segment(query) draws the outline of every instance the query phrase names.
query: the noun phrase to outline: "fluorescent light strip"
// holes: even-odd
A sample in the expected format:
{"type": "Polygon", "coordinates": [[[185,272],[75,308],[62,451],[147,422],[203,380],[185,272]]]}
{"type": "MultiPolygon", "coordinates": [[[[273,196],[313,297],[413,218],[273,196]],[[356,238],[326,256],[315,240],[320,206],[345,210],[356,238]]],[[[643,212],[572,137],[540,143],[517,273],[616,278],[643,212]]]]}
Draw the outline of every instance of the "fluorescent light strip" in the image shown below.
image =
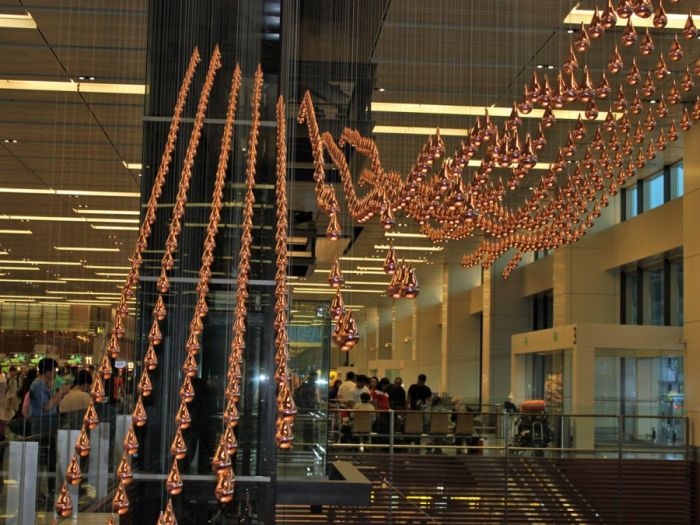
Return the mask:
{"type": "Polygon", "coordinates": [[[54,300],[58,298],[51,296],[47,296],[35,295],[37,296],[29,295],[0,295],[0,299],[50,299],[54,300]]]}
{"type": "Polygon", "coordinates": [[[413,238],[428,239],[428,237],[421,233],[414,233],[392,232],[385,232],[384,235],[385,237],[394,238],[413,238]]]}
{"type": "Polygon", "coordinates": [[[117,210],[101,209],[79,208],[73,208],[74,212],[79,214],[98,215],[138,215],[141,213],[137,210],[117,210]]]}
{"type": "Polygon", "coordinates": [[[6,271],[7,270],[29,271],[39,271],[39,268],[36,266],[0,266],[0,270],[6,271]]]}
{"type": "Polygon", "coordinates": [[[109,276],[107,277],[119,276],[126,277],[126,272],[95,272],[95,275],[102,276],[109,276]]]}
{"type": "MultiPolygon", "coordinates": [[[[385,259],[383,256],[382,258],[376,257],[366,257],[346,256],[342,256],[338,259],[341,261],[353,261],[372,262],[382,264],[384,263],[385,259]]],[[[422,263],[428,262],[426,258],[414,259],[403,258],[403,262],[422,263]]],[[[381,269],[381,267],[371,268],[374,269],[381,269]]],[[[358,266],[357,269],[361,269],[358,266]]]]}
{"type": "Polygon", "coordinates": [[[80,291],[66,291],[50,290],[46,290],[44,291],[48,294],[52,294],[71,295],[93,295],[97,293],[103,294],[107,292],[80,291]]]}
{"type": "Polygon", "coordinates": [[[0,279],[0,282],[24,283],[28,284],[41,283],[62,284],[66,284],[66,281],[62,279],[58,280],[49,280],[27,279],[0,279]]]}
{"type": "Polygon", "coordinates": [[[82,264],[79,262],[55,261],[45,261],[23,260],[2,260],[1,263],[4,264],[17,264],[40,265],[44,265],[69,266],[79,266],[82,264]]]}
{"type": "Polygon", "coordinates": [[[25,194],[65,195],[70,196],[83,196],[106,197],[127,197],[140,198],[140,192],[125,192],[109,191],[87,190],[59,190],[48,188],[22,188],[0,187],[0,193],[25,194]]]}
{"type": "MultiPolygon", "coordinates": [[[[311,288],[296,288],[292,291],[296,294],[319,294],[330,295],[335,294],[335,290],[327,290],[311,288]]],[[[366,289],[344,289],[343,293],[347,294],[360,293],[365,293],[381,295],[386,293],[386,290],[366,289]]]]}
{"type": "MultiPolygon", "coordinates": [[[[563,21],[564,24],[580,25],[582,22],[587,26],[591,21],[594,14],[594,10],[579,9],[577,4],[566,16],[563,21]]],[[[688,18],[687,14],[666,13],[668,21],[666,25],[663,29],[667,30],[678,29],[683,29],[688,18]]],[[[632,23],[635,28],[645,27],[654,28],[653,21],[653,17],[642,18],[634,14],[632,16],[632,23]]],[[[627,23],[627,19],[618,16],[616,25],[623,28],[627,23]]]]}
{"type": "Polygon", "coordinates": [[[111,283],[120,283],[124,280],[105,279],[91,278],[69,278],[60,278],[64,281],[69,282],[90,282],[111,283]]]}
{"type": "MultiPolygon", "coordinates": [[[[293,287],[297,286],[301,287],[326,288],[332,288],[326,283],[299,282],[288,283],[288,286],[293,287]]],[[[345,281],[345,285],[367,285],[388,286],[388,282],[378,281],[345,281]]]]}
{"type": "Polygon", "coordinates": [[[36,23],[30,13],[22,14],[8,14],[2,13],[0,16],[0,28],[15,29],[36,29],[37,27],[36,23]]]}
{"type": "Polygon", "coordinates": [[[136,218],[115,218],[93,217],[86,217],[85,220],[91,223],[108,223],[131,224],[138,224],[140,219],[136,218]]]}
{"type": "Polygon", "coordinates": [[[119,270],[128,271],[132,268],[129,266],[120,266],[98,265],[84,265],[83,267],[87,269],[113,270],[119,270]]]}
{"type": "MultiPolygon", "coordinates": [[[[483,116],[486,112],[493,117],[510,117],[513,107],[496,107],[466,106],[408,103],[372,102],[371,111],[379,113],[401,113],[460,116],[483,116]]],[[[373,128],[373,133],[391,133],[385,129],[410,130],[421,130],[416,132],[404,131],[405,134],[435,134],[436,127],[386,126],[378,125],[373,128]]],[[[584,113],[579,110],[564,110],[558,109],[553,111],[556,120],[576,120],[584,113]]],[[[461,136],[468,135],[472,131],[468,129],[440,128],[440,135],[461,136]]],[[[527,114],[518,113],[521,118],[529,118],[542,119],[545,110],[536,108],[527,114]]],[[[604,120],[607,115],[607,111],[601,111],[596,120],[604,120]]]]}
{"type": "MultiPolygon", "coordinates": [[[[405,251],[420,251],[435,252],[439,252],[444,250],[444,246],[393,246],[394,250],[398,252],[405,251]]],[[[375,244],[374,248],[378,250],[388,250],[390,247],[390,245],[385,245],[375,244]]]]}
{"type": "Polygon", "coordinates": [[[73,251],[96,252],[118,252],[121,250],[118,248],[112,248],[92,247],[70,246],[53,246],[54,249],[58,251],[73,251]]]}
{"type": "Polygon", "coordinates": [[[27,235],[31,235],[32,231],[28,229],[0,229],[0,234],[10,234],[27,235]]]}
{"type": "Polygon", "coordinates": [[[141,170],[142,168],[142,163],[128,163],[124,161],[121,163],[125,166],[124,167],[130,170],[141,170]]]}
{"type": "Polygon", "coordinates": [[[87,82],[57,81],[20,80],[8,79],[0,79],[0,89],[26,91],[73,92],[103,94],[145,95],[145,85],[141,84],[129,84],[107,83],[87,82]]]}
{"type": "Polygon", "coordinates": [[[108,230],[131,231],[139,231],[139,226],[127,226],[105,225],[96,225],[90,224],[91,228],[97,230],[108,230]]]}

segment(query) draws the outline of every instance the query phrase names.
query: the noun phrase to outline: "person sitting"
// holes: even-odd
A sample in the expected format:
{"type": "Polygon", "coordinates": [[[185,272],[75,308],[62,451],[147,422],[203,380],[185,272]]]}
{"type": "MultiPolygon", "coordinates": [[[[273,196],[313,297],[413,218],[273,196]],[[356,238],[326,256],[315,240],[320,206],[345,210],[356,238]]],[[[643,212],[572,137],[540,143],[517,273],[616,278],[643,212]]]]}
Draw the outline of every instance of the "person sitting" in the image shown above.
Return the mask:
{"type": "Polygon", "coordinates": [[[353,436],[360,434],[368,434],[371,432],[375,419],[375,408],[371,401],[370,393],[364,392],[360,394],[360,401],[353,406],[353,415],[352,430],[353,436]]]}

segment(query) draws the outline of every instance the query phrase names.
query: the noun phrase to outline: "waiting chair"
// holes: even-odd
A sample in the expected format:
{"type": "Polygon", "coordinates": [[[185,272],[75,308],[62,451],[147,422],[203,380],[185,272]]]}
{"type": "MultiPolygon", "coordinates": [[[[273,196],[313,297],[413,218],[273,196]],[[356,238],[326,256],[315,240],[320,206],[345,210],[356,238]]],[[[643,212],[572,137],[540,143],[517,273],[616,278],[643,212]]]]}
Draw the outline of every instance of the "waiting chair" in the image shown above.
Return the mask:
{"type": "Polygon", "coordinates": [[[364,450],[363,446],[366,438],[368,443],[371,443],[372,431],[372,427],[375,413],[371,411],[355,411],[352,423],[352,432],[353,438],[359,438],[360,442],[360,451],[364,450]]]}

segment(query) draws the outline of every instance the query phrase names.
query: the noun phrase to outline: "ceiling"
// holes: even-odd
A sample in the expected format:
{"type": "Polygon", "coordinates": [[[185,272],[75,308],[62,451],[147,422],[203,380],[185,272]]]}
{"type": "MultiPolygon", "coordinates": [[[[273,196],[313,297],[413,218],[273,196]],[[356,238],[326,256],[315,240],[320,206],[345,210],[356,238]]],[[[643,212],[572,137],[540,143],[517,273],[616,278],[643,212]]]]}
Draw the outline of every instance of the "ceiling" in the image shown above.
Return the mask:
{"type": "Polygon", "coordinates": [[[117,292],[117,281],[122,282],[138,224],[143,94],[94,93],[95,89],[117,90],[122,83],[143,93],[145,70],[147,2],[131,0],[67,1],[5,0],[0,3],[0,14],[30,15],[37,28],[0,28],[2,87],[0,91],[0,285],[0,301],[11,303],[24,299],[40,302],[87,302],[117,292]],[[5,80],[38,81],[27,89],[16,89],[5,80]]]}
{"type": "MultiPolygon", "coordinates": [[[[125,276],[138,225],[148,2],[143,0],[0,0],[0,14],[30,14],[37,27],[0,29],[0,302],[111,302],[125,276]],[[45,90],[28,89],[5,80],[40,81],[45,90]],[[96,92],[130,89],[134,94],[96,92]]],[[[310,89],[321,115],[319,125],[337,135],[344,125],[352,125],[367,134],[383,125],[466,130],[474,124],[475,116],[374,110],[377,102],[509,108],[519,100],[533,73],[549,71],[551,81],[566,57],[575,34],[563,20],[574,6],[592,10],[597,2],[564,0],[493,1],[467,0],[355,0],[315,0],[302,3],[298,50],[299,88],[310,89]]],[[[309,169],[311,159],[298,155],[294,167],[295,186],[291,209],[314,211],[318,235],[314,263],[306,274],[306,282],[325,282],[330,265],[337,255],[383,258],[385,251],[373,248],[384,239],[376,219],[360,228],[348,228],[341,249],[325,240],[325,220],[315,212],[309,169]]],[[[374,133],[384,168],[406,174],[428,137],[424,134],[374,133]]],[[[622,29],[607,31],[578,61],[587,65],[597,83],[622,29]]],[[[657,83],[664,92],[698,56],[698,41],[681,40],[685,54],[679,62],[667,61],[672,74],[657,83]]],[[[431,262],[456,261],[478,244],[478,238],[456,243],[432,255],[414,251],[431,262]]],[[[549,144],[539,155],[541,162],[551,162],[572,124],[561,121],[548,133],[549,144]]],[[[670,48],[674,31],[652,29],[657,51],[639,62],[643,73],[652,68],[661,51],[670,48]]],[[[682,139],[658,155],[638,176],[655,171],[681,157],[682,139]]],[[[670,13],[697,12],[697,4],[684,0],[666,5],[670,13]]],[[[380,295],[358,292],[351,302],[367,305],[383,299],[380,295]]],[[[526,197],[527,181],[508,197],[515,205],[526,197]]],[[[460,136],[444,136],[448,153],[459,145],[460,136]]],[[[671,116],[656,123],[666,128],[671,117],[679,118],[680,105],[671,108],[671,116]]],[[[429,245],[425,240],[410,238],[402,244],[413,247],[429,245]]],[[[535,133],[537,120],[525,119],[523,129],[535,133]]],[[[356,154],[350,159],[354,171],[361,169],[363,160],[356,154]]],[[[361,280],[387,283],[385,276],[367,276],[361,280]]],[[[351,271],[358,262],[346,259],[342,269],[351,271]]],[[[697,90],[683,94],[684,102],[693,102],[697,90]]],[[[416,232],[415,225],[398,228],[405,233],[416,232]]],[[[627,64],[633,54],[627,49],[621,50],[627,64]]],[[[614,90],[619,81],[609,74],[614,90]]],[[[298,295],[314,298],[314,291],[298,295]]],[[[379,290],[382,286],[357,286],[379,290]]]]}

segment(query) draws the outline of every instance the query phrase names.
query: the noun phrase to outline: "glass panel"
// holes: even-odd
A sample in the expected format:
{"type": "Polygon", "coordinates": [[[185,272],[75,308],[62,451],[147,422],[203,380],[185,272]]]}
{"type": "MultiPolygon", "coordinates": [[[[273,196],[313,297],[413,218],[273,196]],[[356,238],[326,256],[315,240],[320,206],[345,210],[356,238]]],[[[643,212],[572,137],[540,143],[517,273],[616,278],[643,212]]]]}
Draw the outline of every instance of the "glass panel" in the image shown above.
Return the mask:
{"type": "Polygon", "coordinates": [[[683,260],[671,262],[670,267],[670,319],[671,325],[680,326],[684,325],[684,317],[683,270],[683,260]]]}
{"type": "Polygon", "coordinates": [[[682,161],[670,166],[670,186],[671,190],[670,198],[674,199],[682,196],[684,191],[684,170],[682,161]]]}
{"type": "Polygon", "coordinates": [[[638,324],[638,318],[637,314],[638,310],[638,301],[637,274],[635,270],[631,272],[625,272],[623,276],[625,284],[625,295],[623,299],[625,302],[624,319],[622,319],[622,324],[638,324]]]}
{"type": "Polygon", "coordinates": [[[638,215],[637,198],[637,187],[633,186],[624,190],[625,200],[625,216],[627,220],[634,217],[638,215]]]}
{"type": "Polygon", "coordinates": [[[315,302],[297,302],[292,305],[288,331],[290,355],[289,366],[291,386],[298,412],[294,427],[294,448],[288,452],[278,451],[278,474],[290,476],[314,476],[325,475],[325,452],[328,430],[328,404],[329,350],[331,323],[327,303],[315,302]]]}
{"type": "Polygon", "coordinates": [[[656,268],[643,271],[643,288],[644,292],[643,311],[643,324],[656,325],[664,325],[664,289],[663,268],[656,268]]]}
{"type": "Polygon", "coordinates": [[[644,181],[644,199],[643,210],[647,211],[664,204],[664,181],[663,172],[660,173],[649,178],[644,181]]]}
{"type": "MultiPolygon", "coordinates": [[[[635,351],[598,350],[596,354],[595,377],[596,414],[600,416],[624,414],[624,440],[641,441],[678,445],[684,437],[681,421],[671,418],[683,415],[684,403],[683,357],[667,354],[663,352],[635,351]]],[[[617,439],[617,419],[598,417],[596,425],[596,444],[601,445],[617,439]]]]}

